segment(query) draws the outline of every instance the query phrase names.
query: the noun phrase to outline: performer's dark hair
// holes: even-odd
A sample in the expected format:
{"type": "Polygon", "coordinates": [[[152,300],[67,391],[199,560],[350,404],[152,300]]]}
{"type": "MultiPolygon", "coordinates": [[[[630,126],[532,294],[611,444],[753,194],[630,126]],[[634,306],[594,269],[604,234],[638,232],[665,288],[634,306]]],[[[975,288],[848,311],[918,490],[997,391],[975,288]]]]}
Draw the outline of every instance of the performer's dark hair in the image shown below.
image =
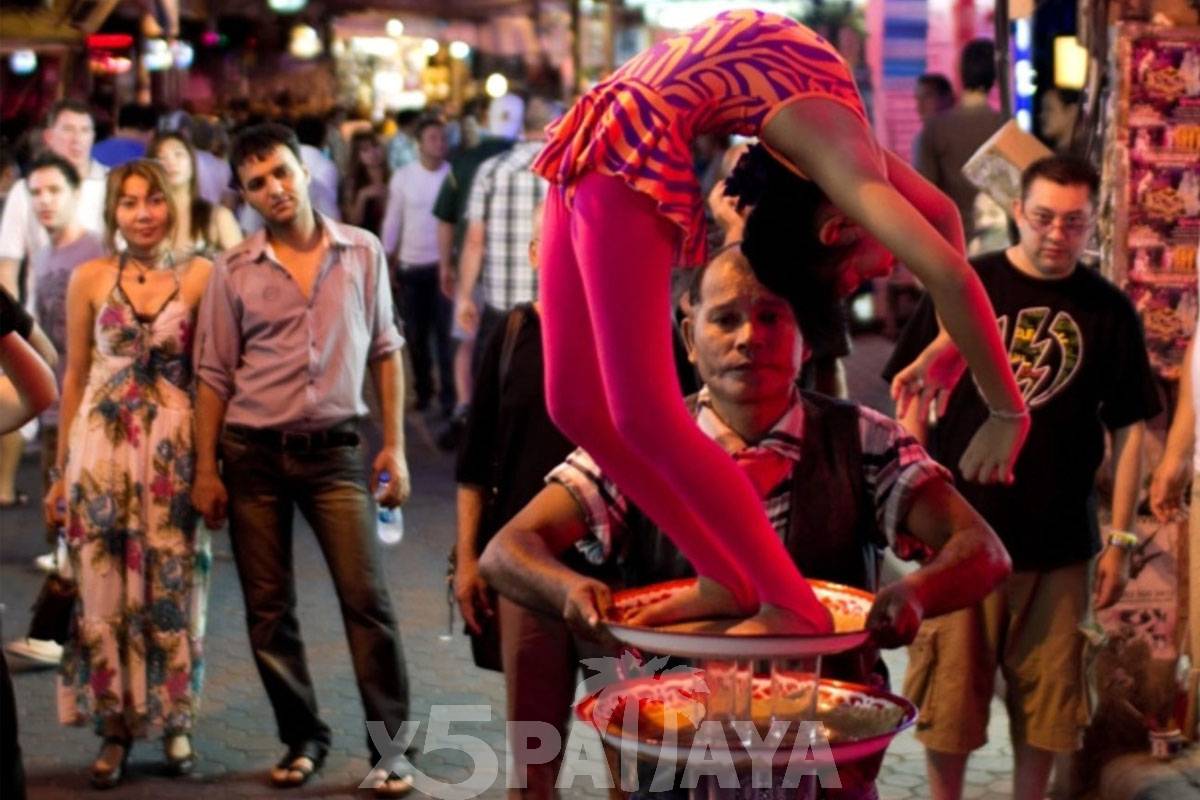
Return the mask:
{"type": "Polygon", "coordinates": [[[739,210],[748,205],[752,208],[746,221],[741,248],[760,283],[790,302],[803,336],[810,337],[815,330],[836,324],[839,300],[837,290],[840,262],[846,251],[823,244],[819,239],[816,221],[818,209],[827,201],[825,194],[814,182],[801,178],[781,163],[760,144],[749,147],[726,180],[725,194],[737,198],[739,210]]]}

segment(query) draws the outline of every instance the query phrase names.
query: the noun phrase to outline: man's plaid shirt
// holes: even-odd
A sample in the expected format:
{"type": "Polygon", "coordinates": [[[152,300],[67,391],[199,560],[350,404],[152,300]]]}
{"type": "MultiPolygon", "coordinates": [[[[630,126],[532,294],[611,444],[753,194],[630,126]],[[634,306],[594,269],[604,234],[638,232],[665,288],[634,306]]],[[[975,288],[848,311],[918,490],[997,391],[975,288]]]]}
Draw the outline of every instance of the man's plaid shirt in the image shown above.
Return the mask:
{"type": "Polygon", "coordinates": [[[544,144],[539,141],[519,142],[512,149],[484,161],[475,176],[471,186],[466,215],[469,222],[482,221],[485,226],[485,240],[482,271],[480,281],[485,303],[503,312],[518,304],[533,301],[537,295],[537,277],[529,261],[528,248],[532,236],[534,211],[546,195],[547,182],[531,171],[530,166],[544,144]]]}

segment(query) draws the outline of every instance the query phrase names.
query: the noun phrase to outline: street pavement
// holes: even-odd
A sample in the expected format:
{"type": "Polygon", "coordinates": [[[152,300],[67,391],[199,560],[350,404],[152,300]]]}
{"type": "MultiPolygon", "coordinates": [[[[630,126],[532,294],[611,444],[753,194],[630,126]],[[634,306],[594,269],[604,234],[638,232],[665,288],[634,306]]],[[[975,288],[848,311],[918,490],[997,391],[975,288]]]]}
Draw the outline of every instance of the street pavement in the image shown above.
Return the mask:
{"type": "MultiPolygon", "coordinates": [[[[363,718],[332,585],[311,531],[298,519],[295,540],[299,616],[322,713],[334,732],[332,751],[322,773],[305,788],[278,793],[268,785],[267,771],[283,752],[268,702],[249,654],[241,594],[224,531],[214,536],[215,559],[205,651],[208,659],[202,707],[193,737],[200,758],[195,775],[173,779],[163,774],[161,742],[139,741],[133,749],[127,781],[107,795],[113,798],[272,797],[341,797],[370,796],[355,789],[369,770],[363,718]]],[[[487,743],[498,767],[495,771],[477,770],[467,752],[443,748],[418,755],[416,765],[432,780],[451,785],[482,771],[483,798],[503,798],[505,749],[502,676],[475,668],[458,620],[449,637],[445,563],[454,537],[453,459],[432,445],[436,420],[413,415],[409,427],[409,455],[413,476],[413,498],[404,510],[404,542],[383,551],[391,594],[401,625],[411,687],[413,718],[421,722],[416,744],[424,744],[427,721],[434,706],[473,706],[491,719],[452,723],[451,734],[471,734],[487,743]]],[[[99,744],[91,730],[57,726],[54,702],[55,673],[11,660],[30,798],[74,798],[91,793],[86,771],[99,744]]],[[[42,577],[30,568],[31,559],[43,549],[36,502],[22,510],[0,512],[0,596],[4,637],[22,635],[42,577]]],[[[968,800],[997,800],[1010,796],[1011,756],[1003,707],[993,702],[989,745],[973,756],[966,776],[968,800]]],[[[883,800],[927,797],[923,754],[908,731],[892,744],[878,783],[883,800]]],[[[877,373],[891,346],[881,338],[859,338],[847,369],[851,395],[886,412],[890,403],[877,373]]],[[[17,486],[35,499],[40,489],[34,453],[26,453],[17,486]]],[[[566,798],[603,798],[585,775],[562,793],[566,798]]],[[[904,652],[889,653],[888,661],[897,686],[904,671],[904,652]]],[[[568,751],[580,753],[579,736],[595,736],[575,726],[568,751]]]]}

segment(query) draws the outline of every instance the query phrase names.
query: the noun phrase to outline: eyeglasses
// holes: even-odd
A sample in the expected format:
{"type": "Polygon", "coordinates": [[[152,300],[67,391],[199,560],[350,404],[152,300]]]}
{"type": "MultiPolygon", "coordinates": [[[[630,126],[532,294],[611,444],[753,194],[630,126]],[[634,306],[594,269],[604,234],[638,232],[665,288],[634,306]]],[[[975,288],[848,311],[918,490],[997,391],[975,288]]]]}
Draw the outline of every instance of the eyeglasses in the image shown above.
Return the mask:
{"type": "Polygon", "coordinates": [[[1025,218],[1035,231],[1042,234],[1048,233],[1052,229],[1056,222],[1060,223],[1064,233],[1071,236],[1077,236],[1082,234],[1091,226],[1093,219],[1091,215],[1079,213],[1071,213],[1063,215],[1059,215],[1045,209],[1037,209],[1023,213],[1025,218]]]}

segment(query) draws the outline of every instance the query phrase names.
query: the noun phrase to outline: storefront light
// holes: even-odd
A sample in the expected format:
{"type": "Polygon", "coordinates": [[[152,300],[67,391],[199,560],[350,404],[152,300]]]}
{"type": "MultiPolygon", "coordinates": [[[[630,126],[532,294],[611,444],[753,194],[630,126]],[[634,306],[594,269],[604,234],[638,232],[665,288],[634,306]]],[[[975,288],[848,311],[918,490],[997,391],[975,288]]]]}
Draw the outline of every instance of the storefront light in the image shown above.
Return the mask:
{"type": "Polygon", "coordinates": [[[1079,90],[1083,88],[1086,83],[1088,67],[1088,55],[1087,50],[1079,45],[1078,39],[1074,36],[1059,36],[1054,39],[1054,70],[1055,86],[1059,88],[1079,90]]]}
{"type": "Polygon", "coordinates": [[[194,61],[194,49],[187,41],[176,41],[171,45],[171,49],[174,65],[177,69],[187,69],[191,67],[194,61]]]}
{"type": "Polygon", "coordinates": [[[170,69],[174,63],[174,59],[166,41],[162,39],[148,39],[145,43],[142,62],[148,71],[162,71],[170,69]]]}
{"type": "Polygon", "coordinates": [[[93,73],[104,75],[117,75],[129,72],[132,67],[131,59],[124,57],[116,57],[105,53],[98,55],[93,55],[88,63],[93,73]]]}
{"type": "Polygon", "coordinates": [[[9,64],[11,71],[16,75],[28,75],[33,73],[37,69],[38,61],[36,53],[31,50],[25,49],[15,51],[10,55],[9,64]]]}
{"type": "Polygon", "coordinates": [[[403,35],[404,29],[404,24],[400,19],[393,18],[388,20],[385,30],[388,36],[393,37],[399,37],[403,35]]]}
{"type": "Polygon", "coordinates": [[[300,11],[307,5],[307,0],[268,0],[268,5],[271,10],[277,13],[284,14],[292,14],[300,11]]]}
{"type": "Polygon", "coordinates": [[[316,30],[309,25],[297,25],[292,28],[289,46],[289,53],[293,56],[300,59],[312,59],[321,53],[322,45],[316,30]]]}
{"type": "Polygon", "coordinates": [[[1027,131],[1032,130],[1032,115],[1033,97],[1037,88],[1037,78],[1032,59],[1032,27],[1029,19],[1019,19],[1013,25],[1013,40],[1014,114],[1021,129],[1027,131]]]}
{"type": "Polygon", "coordinates": [[[508,93],[508,82],[505,76],[499,73],[493,73],[487,77],[485,84],[485,92],[489,98],[498,98],[508,93]]]}
{"type": "Polygon", "coordinates": [[[423,51],[428,58],[434,58],[439,52],[441,47],[439,42],[435,39],[431,38],[426,38],[422,44],[423,51]]]}
{"type": "Polygon", "coordinates": [[[386,58],[392,58],[396,56],[400,47],[394,39],[386,37],[353,37],[350,42],[352,51],[365,55],[386,58]]]}
{"type": "Polygon", "coordinates": [[[457,40],[450,43],[448,50],[451,57],[460,60],[465,60],[470,56],[471,50],[470,46],[465,41],[457,40]]]}

